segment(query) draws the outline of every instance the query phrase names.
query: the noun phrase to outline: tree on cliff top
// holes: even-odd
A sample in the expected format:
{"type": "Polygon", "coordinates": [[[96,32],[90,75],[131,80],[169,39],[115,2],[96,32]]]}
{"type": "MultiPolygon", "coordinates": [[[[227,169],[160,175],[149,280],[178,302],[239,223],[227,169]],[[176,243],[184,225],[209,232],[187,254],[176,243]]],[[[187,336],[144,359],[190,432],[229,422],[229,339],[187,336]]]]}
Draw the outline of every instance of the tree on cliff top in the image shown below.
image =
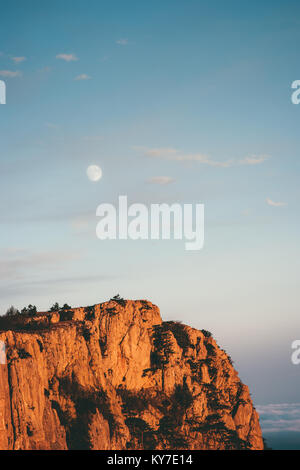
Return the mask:
{"type": "Polygon", "coordinates": [[[61,310],[70,310],[72,307],[66,303],[62,306],[64,307],[61,307],[61,310]]]}
{"type": "Polygon", "coordinates": [[[50,309],[50,312],[56,312],[60,310],[59,303],[57,302],[55,302],[50,309]]]}
{"type": "Polygon", "coordinates": [[[24,307],[21,311],[20,313],[23,315],[35,315],[37,313],[37,309],[36,306],[29,304],[28,307],[24,307]]]}
{"type": "Polygon", "coordinates": [[[19,310],[18,310],[13,306],[12,306],[8,308],[4,316],[12,316],[20,314],[19,310]]]}
{"type": "Polygon", "coordinates": [[[122,299],[119,294],[116,295],[112,298],[109,300],[117,302],[120,305],[124,307],[126,304],[126,300],[123,299],[123,297],[122,299]]]}

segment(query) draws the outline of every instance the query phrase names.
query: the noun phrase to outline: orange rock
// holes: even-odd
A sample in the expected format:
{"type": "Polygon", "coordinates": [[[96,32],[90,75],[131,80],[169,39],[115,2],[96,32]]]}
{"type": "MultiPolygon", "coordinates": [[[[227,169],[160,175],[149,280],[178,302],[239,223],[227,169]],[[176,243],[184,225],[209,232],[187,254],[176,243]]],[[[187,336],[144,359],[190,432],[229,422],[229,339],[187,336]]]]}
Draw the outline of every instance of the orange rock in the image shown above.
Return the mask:
{"type": "Polygon", "coordinates": [[[70,309],[66,314],[45,312],[26,319],[21,317],[9,324],[0,323],[0,339],[6,343],[7,364],[0,366],[0,449],[220,449],[264,449],[259,420],[247,387],[242,384],[227,355],[208,334],[175,322],[162,322],[158,307],[147,301],[121,300],[99,304],[88,308],[70,309]]]}

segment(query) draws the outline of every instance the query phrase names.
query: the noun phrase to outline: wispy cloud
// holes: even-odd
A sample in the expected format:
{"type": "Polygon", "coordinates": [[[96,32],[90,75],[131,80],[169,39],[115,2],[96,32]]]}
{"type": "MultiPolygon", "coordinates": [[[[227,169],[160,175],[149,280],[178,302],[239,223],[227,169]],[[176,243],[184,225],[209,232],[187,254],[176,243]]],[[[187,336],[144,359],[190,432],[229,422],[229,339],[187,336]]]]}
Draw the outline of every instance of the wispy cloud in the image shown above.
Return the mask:
{"type": "Polygon", "coordinates": [[[161,185],[167,185],[173,182],[174,182],[174,178],[173,178],[169,176],[155,176],[157,177],[153,177],[148,180],[149,183],[161,185]]]}
{"type": "Polygon", "coordinates": [[[257,406],[257,410],[260,416],[260,420],[263,432],[278,432],[287,431],[300,432],[300,403],[282,403],[280,404],[272,404],[257,406]]]}
{"type": "Polygon", "coordinates": [[[243,159],[242,158],[239,162],[239,164],[244,165],[258,165],[262,163],[270,158],[270,156],[266,155],[261,155],[257,156],[255,155],[251,155],[253,156],[248,156],[243,159]]]}
{"type": "Polygon", "coordinates": [[[29,272],[33,272],[39,269],[44,269],[47,273],[52,268],[54,269],[62,265],[68,261],[78,258],[78,253],[72,252],[61,252],[55,251],[30,253],[30,252],[20,250],[16,250],[14,253],[9,251],[1,255],[0,274],[0,280],[15,279],[13,280],[25,279],[29,272]]]}
{"type": "Polygon", "coordinates": [[[256,156],[246,157],[240,160],[229,159],[222,161],[215,160],[208,155],[201,153],[185,153],[171,147],[152,148],[142,147],[133,147],[137,150],[142,151],[144,155],[153,158],[157,158],[161,159],[185,162],[196,162],[210,166],[214,167],[227,168],[240,165],[256,165],[264,162],[266,159],[271,157],[265,156],[256,156]]]}
{"type": "Polygon", "coordinates": [[[57,53],[56,58],[59,59],[63,60],[67,62],[76,61],[78,60],[77,56],[74,54],[68,54],[60,53],[62,54],[58,54],[57,53]]]}
{"type": "Polygon", "coordinates": [[[143,151],[144,155],[153,158],[185,162],[191,161],[197,162],[211,166],[218,167],[228,167],[233,165],[233,160],[221,161],[216,161],[212,159],[208,156],[200,153],[188,154],[183,153],[176,149],[168,147],[164,148],[156,148],[134,147],[137,149],[143,151]]]}
{"type": "Polygon", "coordinates": [[[124,46],[128,45],[129,41],[127,40],[129,39],[123,38],[116,40],[116,44],[124,46]]]}
{"type": "Polygon", "coordinates": [[[15,63],[20,63],[25,61],[26,59],[26,57],[24,56],[20,56],[18,57],[11,57],[11,60],[15,63]]]}
{"type": "Polygon", "coordinates": [[[12,78],[19,77],[23,74],[19,71],[4,70],[0,70],[0,76],[8,78],[12,78]]]}
{"type": "Polygon", "coordinates": [[[74,79],[74,80],[79,81],[84,80],[88,80],[92,78],[89,75],[85,74],[81,74],[77,76],[74,79]]]}
{"type": "Polygon", "coordinates": [[[75,284],[85,282],[89,283],[94,282],[98,282],[117,279],[116,278],[116,276],[111,276],[103,274],[103,275],[88,276],[64,278],[59,278],[39,280],[36,280],[25,282],[25,285],[46,285],[46,286],[50,285],[71,284],[75,284]]]}
{"type": "MultiPolygon", "coordinates": [[[[0,294],[3,305],[7,301],[6,308],[10,306],[13,300],[13,303],[19,302],[21,303],[17,307],[22,308],[24,304],[24,300],[30,291],[30,295],[39,296],[42,294],[48,299],[52,297],[56,299],[58,294],[64,302],[67,294],[72,299],[72,294],[78,292],[78,290],[83,283],[89,284],[96,284],[99,288],[99,283],[112,282],[120,277],[117,275],[111,275],[101,274],[92,276],[90,275],[74,277],[60,277],[56,275],[50,278],[39,274],[39,275],[29,277],[27,276],[14,282],[0,284],[0,294]]],[[[45,307],[49,309],[49,304],[45,307]]],[[[42,310],[39,307],[38,310],[42,310]]]]}
{"type": "Polygon", "coordinates": [[[287,205],[287,203],[285,202],[276,202],[272,200],[269,198],[267,198],[266,201],[268,205],[275,207],[283,207],[287,205]]]}
{"type": "Polygon", "coordinates": [[[154,157],[168,159],[173,159],[173,156],[177,156],[175,155],[178,154],[178,150],[171,148],[165,147],[167,148],[155,148],[137,147],[133,147],[137,150],[142,150],[145,156],[154,157]]]}

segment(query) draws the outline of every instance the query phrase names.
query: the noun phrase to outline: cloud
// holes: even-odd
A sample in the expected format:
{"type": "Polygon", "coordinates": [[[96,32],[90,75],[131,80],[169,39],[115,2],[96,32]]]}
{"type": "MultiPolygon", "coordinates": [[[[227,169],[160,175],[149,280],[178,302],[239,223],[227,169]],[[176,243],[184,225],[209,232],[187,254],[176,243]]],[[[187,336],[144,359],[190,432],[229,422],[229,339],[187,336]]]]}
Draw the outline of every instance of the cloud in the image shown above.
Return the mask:
{"type": "Polygon", "coordinates": [[[174,178],[167,176],[155,176],[157,177],[150,178],[148,181],[149,183],[161,185],[166,185],[172,183],[174,180],[174,178]]]}
{"type": "Polygon", "coordinates": [[[88,212],[83,212],[71,218],[70,219],[72,227],[77,231],[81,232],[84,231],[90,227],[94,222],[94,213],[92,212],[86,211],[88,212]]]}
{"type": "Polygon", "coordinates": [[[20,71],[3,70],[0,70],[0,76],[8,78],[12,78],[19,77],[22,75],[20,71]]]}
{"type": "MultiPolygon", "coordinates": [[[[77,217],[84,217],[95,214],[89,210],[78,212],[78,210],[72,213],[68,210],[63,210],[58,212],[55,211],[50,213],[45,211],[35,214],[19,214],[17,219],[14,213],[8,212],[4,218],[4,213],[0,222],[0,226],[10,223],[15,224],[20,222],[24,223],[28,222],[41,223],[54,223],[52,224],[63,223],[72,220],[77,217]]],[[[10,167],[0,167],[0,173],[7,174],[15,173],[16,166],[14,164],[10,167]]],[[[20,163],[20,168],[17,169],[22,172],[26,169],[28,170],[28,161],[27,165],[20,163]]]]}
{"type": "Polygon", "coordinates": [[[88,75],[86,74],[81,74],[77,76],[73,79],[77,81],[84,80],[88,80],[92,78],[88,75]]]}
{"type": "Polygon", "coordinates": [[[228,167],[233,165],[233,160],[228,160],[223,162],[221,161],[216,161],[212,160],[209,156],[199,153],[191,154],[185,154],[176,149],[168,147],[166,148],[155,148],[135,147],[135,149],[142,150],[145,156],[153,158],[158,158],[167,160],[180,161],[182,162],[187,161],[193,161],[212,166],[217,167],[228,167]]]}
{"type": "Polygon", "coordinates": [[[256,165],[262,163],[270,157],[265,155],[259,156],[254,156],[246,157],[238,161],[233,159],[222,161],[217,161],[213,159],[209,156],[201,153],[197,153],[187,154],[180,151],[174,148],[170,147],[153,148],[141,147],[134,147],[134,149],[142,151],[144,155],[153,158],[158,158],[168,160],[178,161],[185,162],[192,161],[208,165],[213,167],[217,167],[226,168],[241,165],[256,165]]]}
{"type": "MultiPolygon", "coordinates": [[[[95,284],[103,283],[108,281],[112,282],[118,279],[119,275],[114,275],[98,274],[100,275],[90,276],[90,275],[74,277],[60,277],[56,276],[52,278],[46,277],[41,279],[40,275],[32,279],[25,278],[15,282],[11,282],[8,284],[0,285],[0,291],[1,299],[4,305],[6,298],[8,301],[5,308],[10,306],[13,300],[14,303],[27,296],[29,291],[30,295],[39,296],[44,293],[48,299],[51,296],[56,296],[59,292],[65,299],[66,291],[69,296],[71,292],[77,293],[83,283],[92,284],[97,283],[95,284]]],[[[19,304],[19,308],[25,304],[24,300],[22,300],[22,304],[19,304]]]]}
{"type": "Polygon", "coordinates": [[[26,279],[29,272],[35,271],[43,268],[47,273],[51,268],[54,269],[64,264],[68,261],[72,261],[78,257],[78,253],[72,252],[51,251],[47,252],[38,252],[32,253],[21,250],[17,250],[13,251],[8,251],[1,255],[0,274],[0,280],[13,280],[26,279]]]}
{"type": "Polygon", "coordinates": [[[123,39],[116,40],[116,44],[124,46],[128,45],[129,42],[128,39],[122,38],[123,39]]]}
{"type": "Polygon", "coordinates": [[[242,165],[257,165],[262,163],[271,157],[267,155],[261,155],[257,156],[253,155],[254,156],[249,156],[239,161],[239,164],[242,165]]]}
{"type": "Polygon", "coordinates": [[[151,157],[155,157],[167,159],[172,159],[172,156],[175,156],[178,152],[179,151],[173,148],[151,148],[139,147],[135,147],[137,150],[140,149],[144,152],[144,154],[151,157]]]}
{"type": "Polygon", "coordinates": [[[54,285],[58,284],[59,285],[63,283],[66,284],[70,284],[86,282],[90,283],[93,282],[98,282],[112,280],[116,279],[116,277],[115,276],[103,275],[97,275],[93,276],[88,276],[64,278],[56,278],[52,279],[36,280],[30,281],[23,283],[26,285],[54,285]]]}
{"type": "Polygon", "coordinates": [[[77,61],[78,59],[76,55],[74,54],[59,54],[55,56],[57,57],[55,58],[63,60],[67,62],[73,61],[77,61]]]}
{"type": "Polygon", "coordinates": [[[267,198],[266,201],[268,205],[275,207],[283,207],[287,205],[287,203],[283,202],[275,202],[269,198],[267,198]]]}
{"type": "Polygon", "coordinates": [[[300,432],[300,403],[282,403],[280,404],[272,404],[257,406],[257,410],[260,416],[260,420],[263,432],[280,432],[285,431],[300,432]]]}
{"type": "Polygon", "coordinates": [[[15,62],[16,63],[20,63],[25,61],[26,59],[26,57],[22,56],[18,56],[20,57],[11,57],[11,60],[15,62]]]}

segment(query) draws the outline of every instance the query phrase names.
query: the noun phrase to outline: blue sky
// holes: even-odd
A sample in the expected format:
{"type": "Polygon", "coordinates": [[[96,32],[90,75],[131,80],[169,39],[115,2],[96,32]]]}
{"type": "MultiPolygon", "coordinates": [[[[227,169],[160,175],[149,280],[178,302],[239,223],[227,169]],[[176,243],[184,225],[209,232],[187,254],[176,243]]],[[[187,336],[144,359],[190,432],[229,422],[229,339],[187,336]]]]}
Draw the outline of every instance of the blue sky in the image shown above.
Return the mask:
{"type": "Polygon", "coordinates": [[[159,305],[164,319],[179,319],[198,328],[210,329],[218,341],[232,356],[243,380],[249,385],[256,403],[297,403],[300,383],[300,368],[290,364],[291,343],[300,336],[299,305],[299,144],[300,106],[291,104],[291,83],[299,78],[300,4],[296,1],[162,1],[59,1],[45,2],[26,0],[1,5],[0,32],[0,78],[7,84],[7,105],[0,106],[1,258],[0,274],[1,312],[11,304],[21,307],[30,302],[45,310],[55,301],[84,305],[100,302],[118,293],[127,298],[147,298],[159,305]],[[205,203],[205,246],[201,252],[186,252],[181,241],[99,241],[95,235],[96,222],[95,209],[102,202],[116,202],[119,194],[127,194],[130,202],[155,203],[192,202],[205,203]],[[104,177],[97,183],[90,183],[85,174],[89,164],[100,164],[104,177]],[[148,181],[158,176],[173,178],[169,184],[156,184],[148,181]],[[174,149],[182,159],[168,158],[167,149],[174,149]]]}

